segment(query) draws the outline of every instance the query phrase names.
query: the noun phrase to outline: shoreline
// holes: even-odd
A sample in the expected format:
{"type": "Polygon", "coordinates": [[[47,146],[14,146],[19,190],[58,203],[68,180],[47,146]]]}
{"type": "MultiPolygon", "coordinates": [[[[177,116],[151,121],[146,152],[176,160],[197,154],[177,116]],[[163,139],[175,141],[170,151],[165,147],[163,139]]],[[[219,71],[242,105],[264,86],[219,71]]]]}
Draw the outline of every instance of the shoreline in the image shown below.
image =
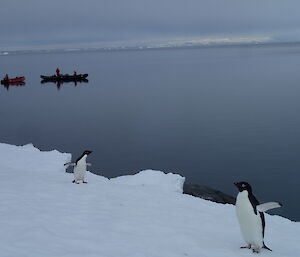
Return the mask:
{"type": "Polygon", "coordinates": [[[236,200],[236,198],[220,191],[204,185],[194,184],[190,184],[184,183],[183,188],[183,193],[186,194],[191,195],[195,197],[201,198],[205,200],[207,200],[218,203],[226,204],[230,204],[234,205],[236,200]]]}

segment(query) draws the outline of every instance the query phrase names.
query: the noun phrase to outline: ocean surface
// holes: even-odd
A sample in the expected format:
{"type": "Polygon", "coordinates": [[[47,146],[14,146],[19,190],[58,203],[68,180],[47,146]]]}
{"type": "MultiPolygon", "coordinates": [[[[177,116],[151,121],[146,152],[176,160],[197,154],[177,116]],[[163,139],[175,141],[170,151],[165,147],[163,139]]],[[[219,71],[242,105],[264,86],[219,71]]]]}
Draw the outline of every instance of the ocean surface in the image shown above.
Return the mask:
{"type": "Polygon", "coordinates": [[[252,184],[254,193],[261,202],[274,200],[283,202],[284,207],[272,212],[300,222],[300,208],[299,203],[300,185],[300,44],[285,45],[259,45],[146,50],[100,51],[74,51],[55,53],[45,53],[9,54],[0,56],[0,66],[1,76],[7,73],[12,77],[26,75],[26,86],[0,87],[0,142],[19,145],[30,143],[43,150],[56,150],[72,153],[75,159],[85,149],[94,150],[88,159],[92,164],[91,170],[95,173],[108,177],[130,174],[149,168],[181,174],[186,177],[187,182],[210,186],[235,196],[237,191],[232,182],[244,180],[252,184]],[[52,83],[40,84],[40,74],[52,75],[55,71],[58,66],[62,73],[89,73],[89,83],[67,83],[60,85],[52,83]]]}

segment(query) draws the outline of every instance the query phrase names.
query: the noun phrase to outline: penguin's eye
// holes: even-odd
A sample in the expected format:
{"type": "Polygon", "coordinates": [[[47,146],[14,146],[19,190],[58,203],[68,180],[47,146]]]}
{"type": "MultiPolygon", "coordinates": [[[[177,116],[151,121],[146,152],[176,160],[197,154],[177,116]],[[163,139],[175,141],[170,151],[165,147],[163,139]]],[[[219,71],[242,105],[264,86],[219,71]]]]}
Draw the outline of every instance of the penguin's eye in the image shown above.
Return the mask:
{"type": "Polygon", "coordinates": [[[246,187],[246,185],[244,184],[242,184],[242,187],[246,187]]]}

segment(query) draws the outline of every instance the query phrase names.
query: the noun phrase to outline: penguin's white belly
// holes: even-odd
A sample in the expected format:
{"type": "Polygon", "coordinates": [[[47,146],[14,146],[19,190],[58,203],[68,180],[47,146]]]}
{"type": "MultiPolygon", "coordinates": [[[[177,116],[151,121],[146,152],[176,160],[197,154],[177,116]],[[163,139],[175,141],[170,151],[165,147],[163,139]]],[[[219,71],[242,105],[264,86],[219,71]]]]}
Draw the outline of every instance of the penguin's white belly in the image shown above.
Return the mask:
{"type": "Polygon", "coordinates": [[[86,164],[82,163],[78,163],[77,166],[74,167],[74,178],[76,182],[79,181],[84,181],[85,176],[86,172],[86,164]]]}
{"type": "Polygon", "coordinates": [[[249,244],[255,248],[262,248],[263,246],[263,232],[262,223],[259,212],[255,213],[253,208],[248,198],[248,194],[245,192],[241,192],[243,193],[239,193],[237,198],[236,205],[236,212],[242,234],[247,244],[249,244]]]}

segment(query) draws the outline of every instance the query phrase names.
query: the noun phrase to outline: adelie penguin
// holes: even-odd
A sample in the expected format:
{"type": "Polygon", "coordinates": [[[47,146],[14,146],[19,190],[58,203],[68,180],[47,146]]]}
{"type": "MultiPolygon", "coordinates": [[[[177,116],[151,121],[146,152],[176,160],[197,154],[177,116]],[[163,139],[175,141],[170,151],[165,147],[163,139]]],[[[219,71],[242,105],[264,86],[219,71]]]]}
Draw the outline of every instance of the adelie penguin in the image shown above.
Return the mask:
{"type": "Polygon", "coordinates": [[[271,249],[266,246],[264,242],[265,222],[264,212],[271,209],[281,207],[283,204],[276,202],[271,202],[260,204],[253,194],[252,189],[249,183],[245,182],[236,182],[235,185],[239,191],[236,201],[236,212],[240,227],[241,232],[245,241],[246,241],[247,245],[240,248],[245,248],[252,249],[254,253],[259,253],[262,248],[272,251],[271,249]]]}
{"type": "Polygon", "coordinates": [[[84,180],[85,178],[86,170],[87,166],[91,166],[91,164],[86,162],[87,156],[93,152],[86,149],[77,160],[73,163],[74,162],[65,163],[64,166],[74,166],[74,180],[71,182],[78,184],[81,182],[84,183],[88,183],[84,180]]]}

